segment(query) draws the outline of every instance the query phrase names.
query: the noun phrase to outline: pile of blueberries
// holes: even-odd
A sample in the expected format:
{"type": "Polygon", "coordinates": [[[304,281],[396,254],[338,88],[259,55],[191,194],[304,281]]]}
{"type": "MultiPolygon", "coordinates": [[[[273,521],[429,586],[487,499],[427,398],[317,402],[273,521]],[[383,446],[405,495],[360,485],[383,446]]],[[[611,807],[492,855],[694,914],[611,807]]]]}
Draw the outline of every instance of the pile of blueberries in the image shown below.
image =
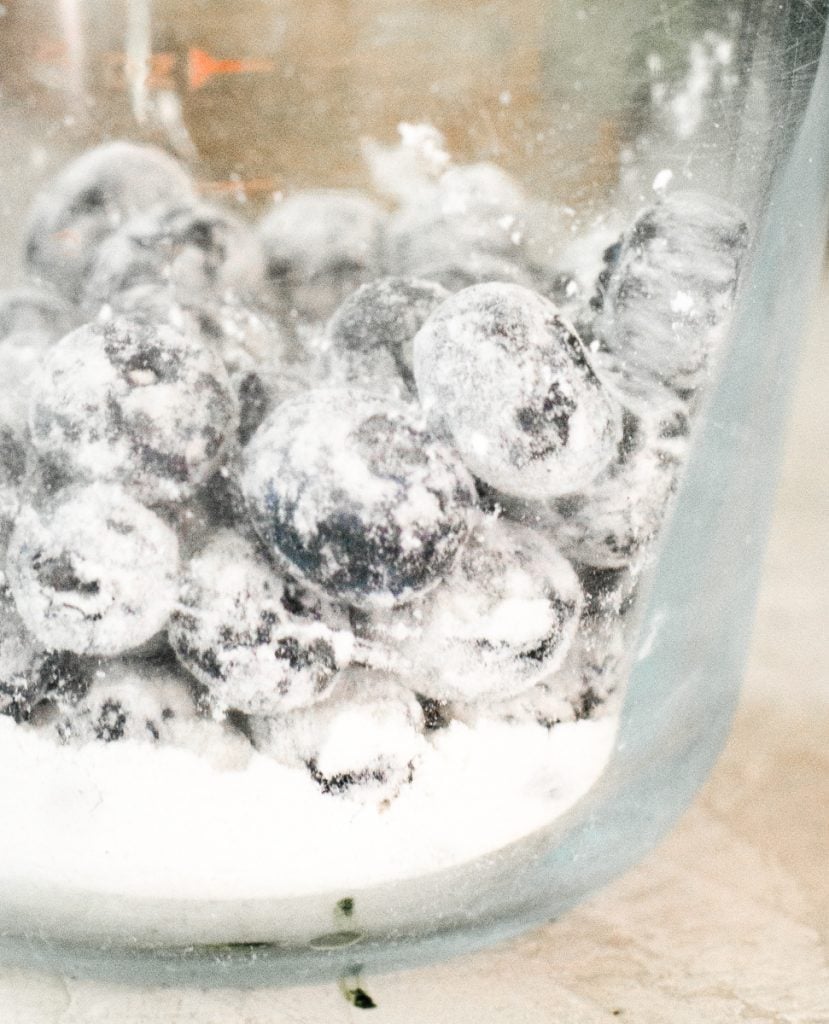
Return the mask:
{"type": "Polygon", "coordinates": [[[527,245],[530,206],[505,172],[486,164],[453,167],[435,180],[430,194],[391,212],[359,191],[311,190],[280,198],[255,226],[199,198],[185,169],[160,150],[115,141],[82,154],[39,193],[29,216],[24,257],[30,285],[0,294],[0,357],[4,394],[0,425],[0,712],[69,744],[125,739],[174,742],[182,721],[206,716],[244,734],[258,749],[307,771],[323,793],[392,797],[413,775],[431,734],[455,718],[472,724],[483,715],[553,725],[594,714],[618,683],[621,621],[676,484],[694,411],[734,296],[748,233],[739,211],[707,195],[678,191],[649,206],[607,253],[592,296],[527,245]]]}

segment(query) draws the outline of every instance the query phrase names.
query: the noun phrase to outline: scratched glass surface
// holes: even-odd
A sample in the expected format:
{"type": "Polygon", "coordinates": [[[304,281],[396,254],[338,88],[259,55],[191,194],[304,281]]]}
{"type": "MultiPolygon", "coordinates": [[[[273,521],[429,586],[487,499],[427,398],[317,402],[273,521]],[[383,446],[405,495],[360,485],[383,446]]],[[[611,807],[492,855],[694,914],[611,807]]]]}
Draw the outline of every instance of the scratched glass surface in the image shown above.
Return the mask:
{"type": "MultiPolygon", "coordinates": [[[[360,141],[366,137],[392,142],[400,121],[433,122],[443,133],[456,159],[489,159],[516,174],[532,193],[590,211],[616,192],[623,167],[631,187],[648,183],[660,166],[684,162],[702,189],[714,179],[719,189],[753,195],[770,125],[756,124],[754,138],[742,117],[751,102],[748,73],[755,59],[766,61],[770,72],[779,56],[760,30],[763,16],[745,18],[738,7],[710,0],[689,4],[622,2],[540,3],[535,0],[391,3],[382,0],[274,2],[239,0],[232,12],[222,3],[127,0],[88,2],[32,0],[5,4],[0,29],[4,146],[0,173],[20,191],[4,191],[0,212],[5,247],[16,252],[21,208],[38,184],[73,154],[104,137],[128,136],[166,146],[194,167],[204,195],[263,201],[280,189],[311,185],[362,185],[368,178],[360,141]],[[653,123],[651,52],[659,52],[665,81],[686,72],[689,41],[708,32],[712,40],[734,36],[740,49],[733,63],[734,87],[706,96],[705,125],[687,140],[653,123]],[[650,128],[650,152],[638,146],[645,127],[650,128]]],[[[795,73],[809,83],[809,60],[795,73]]]]}
{"type": "Polygon", "coordinates": [[[113,977],[264,983],[350,976],[358,963],[369,970],[409,965],[476,948],[556,915],[638,859],[669,827],[705,777],[727,730],[738,687],[773,480],[776,445],[800,322],[818,265],[829,176],[829,84],[823,46],[827,2],[571,0],[237,0],[233,3],[162,0],[6,0],[0,6],[0,287],[17,280],[24,213],[37,189],[73,156],[106,139],[124,137],[160,145],[189,164],[204,196],[230,202],[252,218],[279,192],[312,186],[369,186],[364,140],[395,143],[399,122],[434,123],[459,161],[492,160],[516,176],[532,195],[568,205],[580,230],[608,211],[636,212],[666,167],[689,186],[729,198],[747,212],[755,242],[726,359],[654,577],[641,629],[651,646],[633,673],[612,765],[586,801],[549,828],[471,865],[361,892],[358,923],[332,922],[329,896],[233,908],[176,902],[163,908],[78,896],[37,902],[0,898],[0,956],[13,963],[43,962],[113,977]],[[219,937],[208,949],[180,939],[189,924],[219,937]],[[717,62],[723,40],[732,46],[730,61],[717,62]],[[694,75],[704,61],[715,77],[694,75]]]}

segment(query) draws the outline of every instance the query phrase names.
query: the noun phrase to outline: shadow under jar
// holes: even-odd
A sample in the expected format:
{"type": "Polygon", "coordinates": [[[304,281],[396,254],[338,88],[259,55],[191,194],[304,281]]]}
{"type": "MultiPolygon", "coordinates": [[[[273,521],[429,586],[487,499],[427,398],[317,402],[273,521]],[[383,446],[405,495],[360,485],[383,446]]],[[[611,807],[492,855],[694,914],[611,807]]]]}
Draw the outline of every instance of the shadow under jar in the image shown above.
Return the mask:
{"type": "Polygon", "coordinates": [[[415,965],[481,947],[556,916],[641,857],[668,829],[706,776],[728,730],[745,650],[797,338],[819,270],[827,218],[829,92],[824,3],[653,3],[433,2],[31,3],[0,7],[0,289],[0,558],[0,952],[4,961],[138,981],[253,985],[320,980],[415,965]]]}

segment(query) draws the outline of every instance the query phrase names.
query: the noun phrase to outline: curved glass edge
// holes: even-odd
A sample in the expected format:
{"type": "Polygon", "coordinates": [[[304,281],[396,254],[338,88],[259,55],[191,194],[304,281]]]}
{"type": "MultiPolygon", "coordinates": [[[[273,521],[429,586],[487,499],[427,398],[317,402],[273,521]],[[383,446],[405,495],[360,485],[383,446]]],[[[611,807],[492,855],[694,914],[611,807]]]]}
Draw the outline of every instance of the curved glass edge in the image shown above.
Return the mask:
{"type": "Polygon", "coordinates": [[[360,970],[379,972],[422,965],[494,944],[557,916],[632,865],[660,839],[686,807],[719,754],[731,722],[747,646],[775,482],[775,472],[790,382],[809,300],[817,284],[828,213],[826,185],[829,176],[829,56],[825,43],[800,131],[772,191],[757,243],[758,257],[745,284],[733,327],[730,349],[685,477],[681,495],[665,536],[644,619],[639,659],[632,674],[615,757],[602,779],[578,807],[542,836],[535,859],[517,869],[508,904],[501,890],[493,901],[484,892],[464,923],[453,919],[434,932],[367,939],[344,950],[251,945],[154,949],[78,945],[40,937],[0,936],[0,962],[12,966],[45,969],[127,983],[239,987],[320,982],[360,970]],[[705,701],[710,709],[704,720],[695,719],[695,710],[705,701]],[[775,337],[775,344],[757,347],[759,336],[775,337]]]}

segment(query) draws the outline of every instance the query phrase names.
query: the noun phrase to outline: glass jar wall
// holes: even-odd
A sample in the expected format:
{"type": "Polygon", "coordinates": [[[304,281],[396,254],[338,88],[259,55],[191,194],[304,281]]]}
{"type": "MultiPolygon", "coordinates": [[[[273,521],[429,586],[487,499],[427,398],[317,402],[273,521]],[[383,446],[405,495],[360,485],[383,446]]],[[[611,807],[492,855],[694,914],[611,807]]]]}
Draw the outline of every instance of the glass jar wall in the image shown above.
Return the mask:
{"type": "MultiPolygon", "coordinates": [[[[486,944],[556,915],[636,860],[665,832],[704,778],[729,727],[750,620],[788,378],[825,238],[829,152],[824,4],[694,3],[675,10],[651,3],[252,2],[30,3],[6,4],[0,22],[0,111],[6,143],[0,156],[0,286],[44,288],[53,299],[48,344],[5,336],[8,409],[19,407],[24,464],[9,487],[1,691],[11,692],[9,650],[37,665],[38,688],[30,707],[8,700],[0,720],[0,762],[8,831],[0,846],[0,931],[4,958],[137,978],[274,983],[414,964],[486,944]],[[287,455],[270,481],[282,436],[301,437],[316,486],[328,480],[316,439],[341,436],[357,415],[403,422],[418,399],[431,419],[413,460],[440,460],[463,510],[451,552],[416,575],[399,543],[369,599],[363,575],[334,573],[272,518],[280,481],[297,469],[287,455]],[[87,415],[109,383],[91,369],[99,340],[132,387],[155,385],[164,368],[116,359],[162,321],[201,372],[222,380],[191,414],[205,434],[243,407],[254,417],[191,483],[156,471],[126,474],[109,447],[82,458],[88,421],[66,425],[79,390],[87,415]],[[585,407],[586,461],[607,441],[603,468],[568,467],[557,405],[555,473],[573,476],[549,490],[512,457],[480,457],[477,440],[511,399],[520,345],[458,393],[437,368],[474,357],[451,346],[465,330],[481,341],[480,295],[503,302],[585,407]],[[104,575],[126,515],[144,545],[118,557],[152,562],[151,600],[116,642],[43,624],[31,595],[61,514],[101,545],[104,575]],[[390,274],[428,280],[436,290],[388,376],[374,377],[382,357],[339,363],[334,324],[356,286],[390,274]],[[159,203],[114,200],[98,179],[67,187],[67,166],[116,139],[159,148],[187,172],[168,170],[159,203]],[[204,594],[236,589],[240,607],[270,608],[267,641],[246,639],[234,675],[208,672],[192,624],[204,594]],[[664,528],[639,530],[626,550],[614,532],[644,516],[634,477],[607,465],[629,459],[673,372],[655,463],[672,467],[664,528]],[[276,657],[306,629],[331,641],[332,668],[311,700],[296,664],[263,698],[251,649],[276,657]],[[284,226],[290,202],[321,189],[370,211],[384,239],[373,259],[341,214],[305,206],[284,226]],[[666,324],[668,343],[705,347],[705,368],[665,358],[652,324],[666,324]],[[172,208],[196,231],[196,242],[151,219],[172,208]],[[70,219],[37,232],[38,212],[52,202],[70,219]],[[208,219],[226,217],[222,247],[204,243],[208,219]],[[78,202],[96,226],[93,236],[78,234],[78,202]],[[574,675],[572,653],[601,619],[574,675]],[[179,549],[174,572],[164,561],[168,534],[179,549]],[[239,381],[264,381],[257,405],[239,381]]],[[[117,149],[106,178],[148,193],[156,167],[117,149]]],[[[52,558],[52,590],[92,600],[104,586],[52,558]]],[[[129,451],[151,448],[145,417],[129,451]]],[[[383,433],[384,458],[401,442],[383,433]]]]}

